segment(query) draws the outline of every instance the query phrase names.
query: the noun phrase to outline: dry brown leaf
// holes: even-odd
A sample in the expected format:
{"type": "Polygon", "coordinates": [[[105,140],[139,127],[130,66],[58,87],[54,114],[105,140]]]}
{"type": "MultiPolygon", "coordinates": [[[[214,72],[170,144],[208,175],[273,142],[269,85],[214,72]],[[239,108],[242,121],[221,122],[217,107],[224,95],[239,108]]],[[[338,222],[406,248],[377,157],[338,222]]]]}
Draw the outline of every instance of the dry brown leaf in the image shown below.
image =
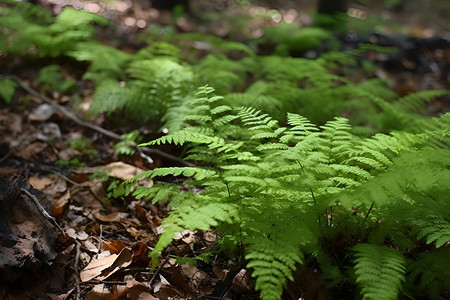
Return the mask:
{"type": "Polygon", "coordinates": [[[89,186],[92,193],[97,199],[97,200],[102,201],[105,199],[106,195],[105,183],[98,179],[95,179],[91,181],[89,186]]]}
{"type": "Polygon", "coordinates": [[[14,134],[17,134],[22,132],[23,131],[22,126],[22,118],[20,115],[12,113],[9,109],[5,110],[0,110],[0,130],[4,129],[4,128],[8,131],[14,134]]]}
{"type": "Polygon", "coordinates": [[[155,295],[156,296],[160,299],[164,299],[175,298],[179,297],[184,294],[183,293],[175,287],[170,285],[170,283],[160,274],[159,273],[160,280],[153,286],[155,295]]]}
{"type": "Polygon", "coordinates": [[[93,213],[96,219],[103,222],[116,222],[120,221],[120,219],[128,216],[128,214],[126,213],[114,212],[107,215],[103,215],[99,212],[95,212],[93,213]]]}
{"type": "Polygon", "coordinates": [[[44,192],[48,195],[52,196],[59,195],[66,192],[67,190],[67,183],[64,179],[60,178],[57,178],[54,183],[46,188],[44,192]]]}
{"type": "Polygon", "coordinates": [[[127,299],[150,300],[155,300],[159,299],[150,294],[150,288],[143,283],[136,281],[133,277],[125,279],[127,285],[123,286],[118,286],[114,287],[115,291],[113,297],[120,299],[127,299]]]}
{"type": "Polygon", "coordinates": [[[80,155],[80,152],[74,149],[70,148],[69,148],[58,152],[58,156],[60,159],[68,161],[75,157],[80,155]]]}
{"type": "Polygon", "coordinates": [[[129,247],[122,249],[118,256],[111,266],[106,269],[103,270],[100,276],[96,276],[96,279],[101,280],[103,280],[107,278],[117,271],[121,268],[124,268],[128,266],[132,263],[133,253],[133,252],[129,247]]]}
{"type": "Polygon", "coordinates": [[[88,281],[98,276],[102,273],[102,271],[108,268],[114,263],[118,256],[117,254],[112,254],[110,256],[98,259],[94,258],[91,261],[80,273],[80,277],[83,283],[84,282],[88,281]]]}
{"type": "Polygon", "coordinates": [[[118,240],[104,240],[102,243],[102,249],[106,251],[110,251],[112,253],[120,253],[121,250],[128,246],[122,241],[118,240]]]}
{"type": "Polygon", "coordinates": [[[180,266],[183,274],[187,277],[190,278],[189,282],[189,286],[193,289],[195,290],[201,283],[204,280],[208,277],[207,273],[198,269],[198,268],[194,266],[189,263],[186,263],[180,266]]]}
{"type": "Polygon", "coordinates": [[[182,274],[181,269],[182,271],[182,266],[178,265],[170,267],[170,270],[172,274],[170,281],[171,284],[180,288],[186,293],[192,295],[193,293],[192,287],[188,285],[184,279],[184,277],[182,274]]]}
{"type": "Polygon", "coordinates": [[[69,201],[71,195],[69,189],[65,194],[57,199],[52,199],[52,214],[55,218],[56,217],[62,214],[69,201]]]}
{"type": "Polygon", "coordinates": [[[120,162],[114,162],[107,165],[101,167],[101,170],[105,171],[108,175],[109,176],[115,177],[122,180],[127,180],[132,178],[146,171],[144,170],[136,167],[119,161],[120,162]]]}
{"type": "Polygon", "coordinates": [[[54,180],[48,177],[34,175],[29,178],[29,183],[35,188],[41,190],[45,189],[48,186],[53,183],[54,183],[54,180]]]}
{"type": "Polygon", "coordinates": [[[104,284],[98,284],[94,286],[94,287],[86,296],[86,300],[110,300],[112,295],[111,296],[111,292],[108,289],[104,284]]]}
{"type": "Polygon", "coordinates": [[[36,142],[34,143],[28,144],[25,148],[17,149],[17,151],[15,155],[28,161],[32,158],[37,154],[42,152],[46,149],[48,145],[46,143],[36,142]]]}
{"type": "Polygon", "coordinates": [[[149,257],[149,253],[150,251],[148,246],[144,243],[140,242],[136,242],[132,247],[133,253],[133,263],[138,265],[141,266],[145,266],[145,267],[149,266],[151,262],[151,258],[149,257]]]}

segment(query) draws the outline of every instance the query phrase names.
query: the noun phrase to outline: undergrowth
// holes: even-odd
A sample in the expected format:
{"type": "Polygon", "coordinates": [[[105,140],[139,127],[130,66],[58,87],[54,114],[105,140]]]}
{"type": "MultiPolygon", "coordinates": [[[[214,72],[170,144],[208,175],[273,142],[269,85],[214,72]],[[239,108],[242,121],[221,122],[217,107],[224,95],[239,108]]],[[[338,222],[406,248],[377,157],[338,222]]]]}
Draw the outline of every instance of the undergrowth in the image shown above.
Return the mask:
{"type": "Polygon", "coordinates": [[[151,255],[157,261],[161,253],[171,242],[175,234],[185,229],[217,231],[223,240],[231,240],[236,252],[243,251],[246,267],[252,269],[262,299],[280,299],[287,280],[295,280],[292,272],[301,265],[319,265],[318,270],[330,283],[329,288],[337,288],[351,281],[359,287],[363,299],[395,299],[413,294],[416,287],[411,283],[416,281],[433,296],[448,288],[448,271],[435,267],[433,278],[439,281],[429,281],[427,268],[420,262],[429,255],[444,258],[441,253],[448,253],[450,225],[447,213],[449,208],[447,183],[450,179],[449,114],[434,120],[434,127],[418,133],[394,132],[365,138],[352,134],[348,119],[337,117],[318,127],[300,114],[287,113],[287,126],[280,126],[276,120],[254,108],[230,108],[222,96],[213,96],[214,88],[205,86],[200,88],[191,112],[186,118],[190,123],[189,127],[144,144],[145,146],[169,143],[179,145],[190,144],[187,159],[197,162],[198,167],[174,168],[160,168],[146,172],[124,183],[122,192],[129,193],[135,181],[142,177],[183,176],[190,179],[183,183],[198,188],[184,193],[170,184],[160,184],[151,188],[137,187],[132,195],[156,202],[171,199],[169,207],[173,211],[163,222],[164,231],[151,255]],[[431,246],[424,250],[425,243],[431,246]]]}
{"type": "MultiPolygon", "coordinates": [[[[163,222],[164,231],[151,255],[155,263],[177,233],[185,230],[214,230],[219,234],[218,249],[236,254],[240,266],[251,270],[262,299],[281,299],[287,283],[298,280],[295,270],[308,267],[327,282],[333,300],[344,294],[348,299],[360,295],[364,299],[388,299],[426,297],[437,299],[450,288],[450,254],[448,246],[450,239],[449,199],[450,165],[449,137],[450,114],[431,119],[424,114],[426,103],[448,91],[425,91],[399,97],[387,88],[386,82],[378,79],[353,82],[333,71],[341,65],[360,69],[362,51],[376,48],[366,44],[353,51],[328,53],[315,60],[274,55],[258,56],[255,50],[243,44],[198,34],[181,35],[173,34],[163,41],[154,41],[133,55],[102,44],[95,37],[95,24],[107,26],[109,22],[97,15],[68,8],[55,18],[35,5],[8,0],[0,8],[0,47],[7,57],[24,56],[34,59],[65,57],[90,64],[82,78],[96,84],[90,114],[122,112],[124,116],[166,129],[169,133],[142,146],[169,144],[184,146],[187,152],[185,159],[194,162],[198,167],[160,168],[146,172],[124,183],[110,193],[114,196],[129,194],[155,202],[169,200],[170,215],[163,222]],[[173,184],[157,184],[150,188],[134,185],[140,177],[183,177],[183,183],[193,188],[186,191],[173,184]],[[208,45],[208,54],[204,57],[194,46],[196,40],[208,45]]],[[[38,78],[43,92],[59,89],[60,93],[71,93],[76,88],[73,80],[56,87],[55,80],[65,81],[57,66],[42,69],[38,78]]],[[[139,139],[135,131],[115,148],[122,153],[132,153],[132,142],[139,139]]],[[[11,81],[1,80],[0,96],[11,101],[15,87],[11,81]]],[[[322,39],[325,33],[312,30],[296,37],[322,39]]]]}

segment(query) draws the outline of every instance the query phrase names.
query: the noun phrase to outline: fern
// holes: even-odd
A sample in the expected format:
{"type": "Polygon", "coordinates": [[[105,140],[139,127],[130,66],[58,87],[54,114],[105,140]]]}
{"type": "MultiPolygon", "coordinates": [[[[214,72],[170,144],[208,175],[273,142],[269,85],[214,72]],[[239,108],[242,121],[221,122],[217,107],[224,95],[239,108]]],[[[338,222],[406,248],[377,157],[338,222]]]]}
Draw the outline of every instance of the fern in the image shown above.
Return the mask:
{"type": "Polygon", "coordinates": [[[16,87],[17,89],[17,84],[16,82],[12,80],[7,78],[2,78],[4,79],[0,79],[0,97],[3,98],[5,102],[10,103],[12,100],[15,93],[16,87]]]}
{"type": "Polygon", "coordinates": [[[444,291],[448,291],[450,288],[450,272],[448,266],[450,263],[450,251],[447,247],[430,253],[420,253],[408,266],[407,273],[408,276],[409,290],[420,295],[430,295],[432,299],[440,299],[440,294],[444,291]],[[419,283],[417,285],[413,284],[417,282],[419,283]]]}
{"type": "Polygon", "coordinates": [[[437,211],[445,211],[446,203],[432,205],[430,199],[445,194],[449,174],[447,167],[448,150],[435,143],[434,138],[445,144],[449,136],[436,134],[448,126],[447,119],[443,117],[435,121],[437,129],[418,134],[395,132],[389,135],[379,134],[369,138],[354,136],[346,118],[336,118],[319,127],[300,115],[288,113],[286,127],[280,126],[278,121],[258,109],[241,107],[236,109],[224,104],[224,97],[213,96],[214,89],[206,86],[199,89],[196,99],[191,102],[192,108],[187,118],[188,127],[145,144],[156,145],[163,143],[190,144],[189,157],[205,165],[196,169],[172,168],[149,172],[150,176],[162,175],[187,176],[192,178],[185,183],[203,188],[201,194],[179,193],[171,186],[140,188],[134,194],[162,201],[171,196],[171,206],[174,210],[164,223],[167,228],[151,257],[157,259],[176,232],[186,228],[206,230],[213,227],[225,236],[234,236],[243,247],[244,256],[256,279],[256,285],[263,299],[279,299],[288,280],[295,280],[293,273],[299,265],[308,263],[305,258],[320,254],[317,260],[324,264],[320,267],[336,270],[329,274],[344,276],[336,267],[337,261],[327,256],[323,241],[333,242],[341,221],[361,227],[361,237],[357,231],[350,243],[366,239],[376,244],[360,244],[356,246],[356,283],[360,286],[363,297],[369,299],[379,296],[383,298],[395,298],[401,291],[407,265],[402,252],[381,245],[388,239],[398,244],[406,256],[412,244],[405,235],[393,233],[392,228],[401,223],[406,231],[411,229],[417,239],[441,247],[448,242],[448,219],[437,211]],[[418,209],[406,208],[414,203],[425,206],[419,219],[416,214],[418,209]],[[363,217],[352,215],[355,208],[367,214],[363,217]],[[374,254],[380,255],[374,262],[374,254]],[[412,214],[399,213],[406,210],[412,214]],[[334,216],[331,211],[341,213],[334,216]],[[385,220],[377,225],[378,219],[385,220]],[[224,123],[221,119],[231,120],[224,123]],[[196,205],[202,202],[202,208],[196,205]],[[200,210],[203,217],[197,215],[200,210]]]}
{"type": "Polygon", "coordinates": [[[357,277],[356,282],[362,287],[361,292],[364,299],[397,299],[399,290],[401,290],[402,281],[404,281],[406,269],[406,260],[399,252],[387,247],[368,244],[359,244],[353,248],[356,252],[355,257],[355,273],[357,277]]]}
{"type": "Polygon", "coordinates": [[[49,56],[54,57],[65,55],[79,44],[85,42],[92,42],[95,32],[93,23],[106,26],[110,23],[99,15],[85,11],[78,11],[72,8],[67,8],[57,16],[53,23],[49,24],[51,19],[44,10],[26,3],[11,2],[12,8],[3,8],[3,14],[10,14],[6,17],[3,15],[0,19],[0,24],[8,31],[19,31],[11,38],[6,38],[10,35],[4,35],[0,36],[0,44],[7,54],[19,54],[24,52],[35,53],[39,56],[49,56]],[[30,51],[30,47],[37,48],[30,51]],[[42,21],[36,22],[40,17],[42,21]]]}

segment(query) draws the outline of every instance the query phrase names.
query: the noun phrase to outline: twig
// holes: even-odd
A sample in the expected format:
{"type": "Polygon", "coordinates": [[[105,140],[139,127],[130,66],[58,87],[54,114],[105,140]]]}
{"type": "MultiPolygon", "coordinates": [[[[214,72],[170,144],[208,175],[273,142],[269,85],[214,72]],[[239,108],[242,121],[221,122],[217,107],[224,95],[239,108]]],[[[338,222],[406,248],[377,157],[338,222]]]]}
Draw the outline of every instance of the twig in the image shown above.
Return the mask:
{"type": "Polygon", "coordinates": [[[82,285],[91,284],[102,284],[117,285],[125,285],[128,283],[121,281],[113,281],[95,280],[90,280],[88,281],[79,283],[82,285]]]}
{"type": "MultiPolygon", "coordinates": [[[[0,78],[8,78],[17,82],[19,86],[31,95],[45,102],[64,114],[67,117],[79,125],[90,129],[116,140],[122,141],[124,139],[119,135],[102,127],[95,125],[80,119],[74,114],[63,106],[60,105],[48,97],[38,92],[22,82],[20,78],[14,75],[10,74],[0,74],[0,78]]],[[[131,146],[135,147],[140,154],[145,153],[149,155],[155,154],[162,157],[178,163],[182,165],[191,167],[196,165],[185,161],[177,157],[157,149],[146,147],[138,147],[137,148],[138,144],[132,141],[131,146]]]]}
{"type": "Polygon", "coordinates": [[[54,226],[59,229],[62,234],[65,235],[64,231],[62,229],[53,217],[50,215],[48,213],[42,206],[38,199],[27,190],[25,188],[21,188],[21,191],[27,195],[30,199],[32,199],[37,208],[44,217],[54,226]]]}
{"type": "Polygon", "coordinates": [[[169,257],[166,257],[161,263],[159,267],[156,270],[149,281],[148,285],[150,286],[154,283],[153,282],[156,278],[156,277],[160,272],[163,267],[167,261],[168,261],[169,257]]]}
{"type": "Polygon", "coordinates": [[[80,294],[81,296],[80,282],[79,271],[78,266],[81,253],[81,243],[78,241],[76,241],[76,254],[73,267],[75,272],[76,291],[77,292],[76,299],[81,299],[80,294]]]}
{"type": "Polygon", "coordinates": [[[100,224],[99,242],[98,247],[98,251],[97,258],[99,254],[100,254],[102,245],[103,231],[102,224],[100,224]]]}
{"type": "Polygon", "coordinates": [[[71,184],[77,186],[82,186],[82,185],[68,178],[68,177],[61,173],[48,167],[42,166],[40,166],[41,169],[45,171],[50,172],[60,177],[71,184]]]}

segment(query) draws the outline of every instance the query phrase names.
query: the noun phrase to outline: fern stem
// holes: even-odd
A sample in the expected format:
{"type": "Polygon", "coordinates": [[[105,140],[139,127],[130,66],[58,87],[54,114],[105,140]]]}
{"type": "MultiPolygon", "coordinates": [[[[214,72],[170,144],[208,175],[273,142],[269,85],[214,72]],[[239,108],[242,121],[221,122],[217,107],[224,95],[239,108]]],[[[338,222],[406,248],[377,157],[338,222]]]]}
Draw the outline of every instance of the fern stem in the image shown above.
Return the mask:
{"type": "Polygon", "coordinates": [[[374,202],[372,202],[372,203],[367,213],[367,214],[362,223],[361,226],[363,226],[366,221],[368,217],[369,216],[374,204],[374,202]]]}
{"type": "MultiPolygon", "coordinates": [[[[317,203],[314,193],[311,188],[311,187],[308,186],[308,188],[312,197],[315,207],[317,208],[317,203]]],[[[303,166],[299,160],[296,160],[297,162],[300,166],[304,174],[306,174],[305,170],[304,170],[303,166]]],[[[318,216],[318,222],[320,226],[321,224],[321,219],[319,214],[318,216]]]]}

